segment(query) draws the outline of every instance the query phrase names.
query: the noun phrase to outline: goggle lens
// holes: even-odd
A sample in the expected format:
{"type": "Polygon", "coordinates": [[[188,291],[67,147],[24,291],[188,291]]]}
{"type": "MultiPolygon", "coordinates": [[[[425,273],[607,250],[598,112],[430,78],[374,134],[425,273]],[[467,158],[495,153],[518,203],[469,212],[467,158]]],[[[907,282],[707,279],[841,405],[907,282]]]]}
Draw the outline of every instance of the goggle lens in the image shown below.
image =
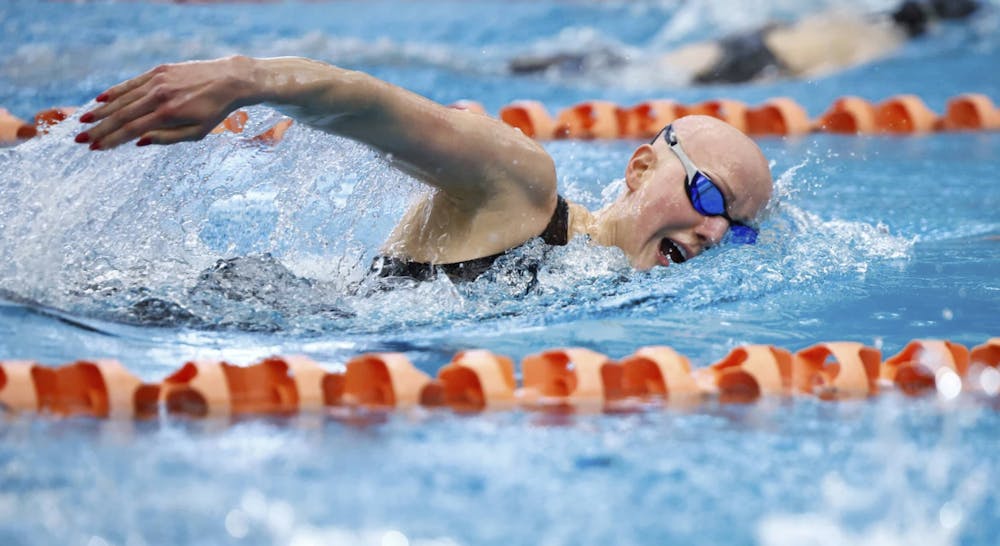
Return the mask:
{"type": "Polygon", "coordinates": [[[708,178],[699,171],[695,173],[693,181],[688,184],[688,194],[693,207],[699,214],[710,216],[722,216],[730,220],[730,227],[725,240],[735,244],[755,244],[758,233],[754,228],[732,221],[726,213],[725,199],[720,189],[708,178]]]}
{"type": "Polygon", "coordinates": [[[724,197],[717,186],[700,172],[696,172],[694,179],[688,186],[689,196],[693,206],[700,214],[709,216],[722,215],[726,213],[724,197]]]}
{"type": "Polygon", "coordinates": [[[730,227],[727,236],[728,241],[735,244],[755,244],[758,234],[754,228],[745,225],[733,223],[730,227]]]}

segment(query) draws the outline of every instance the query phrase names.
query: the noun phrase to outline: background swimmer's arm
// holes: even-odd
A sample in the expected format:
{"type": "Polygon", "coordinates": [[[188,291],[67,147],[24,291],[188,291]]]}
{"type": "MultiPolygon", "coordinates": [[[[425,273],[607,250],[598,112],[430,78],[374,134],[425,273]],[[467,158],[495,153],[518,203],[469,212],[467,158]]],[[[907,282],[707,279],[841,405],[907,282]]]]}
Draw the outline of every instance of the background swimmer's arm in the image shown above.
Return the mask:
{"type": "Polygon", "coordinates": [[[108,149],[140,137],[138,144],[162,144],[201,139],[234,109],[251,104],[266,102],[278,105],[299,120],[320,129],[362,142],[384,153],[397,166],[438,189],[468,208],[479,208],[489,201],[491,209],[525,206],[550,211],[556,188],[554,164],[546,152],[535,142],[495,119],[446,107],[364,73],[347,70],[302,58],[253,59],[237,56],[219,60],[165,65],[111,88],[98,99],[107,102],[81,118],[83,122],[101,121],[82,135],[97,148],[108,149]]]}

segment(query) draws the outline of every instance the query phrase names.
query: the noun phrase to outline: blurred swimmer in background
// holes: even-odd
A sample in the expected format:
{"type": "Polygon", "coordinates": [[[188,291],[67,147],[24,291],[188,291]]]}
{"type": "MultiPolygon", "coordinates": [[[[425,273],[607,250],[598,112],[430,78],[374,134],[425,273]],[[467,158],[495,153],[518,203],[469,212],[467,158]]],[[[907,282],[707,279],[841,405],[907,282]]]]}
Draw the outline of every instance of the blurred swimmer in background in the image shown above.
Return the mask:
{"type": "Polygon", "coordinates": [[[975,0],[907,0],[890,13],[866,15],[835,11],[810,16],[794,23],[774,23],[755,30],[725,37],[719,40],[694,43],[650,58],[631,58],[621,52],[606,48],[584,53],[559,53],[535,56],[527,55],[510,60],[508,72],[519,75],[540,74],[568,77],[600,73],[605,76],[634,68],[671,73],[682,72],[693,84],[741,83],[756,80],[815,77],[884,57],[899,48],[905,41],[925,34],[930,26],[941,20],[958,20],[970,17],[980,7],[975,0]]]}

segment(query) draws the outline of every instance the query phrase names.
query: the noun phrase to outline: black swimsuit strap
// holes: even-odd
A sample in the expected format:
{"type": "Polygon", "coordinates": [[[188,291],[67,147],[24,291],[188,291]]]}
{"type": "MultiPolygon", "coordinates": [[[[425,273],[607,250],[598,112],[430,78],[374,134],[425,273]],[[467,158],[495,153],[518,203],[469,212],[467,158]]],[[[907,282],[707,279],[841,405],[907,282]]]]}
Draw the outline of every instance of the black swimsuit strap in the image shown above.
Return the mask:
{"type": "Polygon", "coordinates": [[[561,195],[557,195],[557,204],[549,223],[539,236],[547,244],[554,246],[563,246],[568,244],[569,236],[569,205],[561,195]]]}
{"type": "MultiPolygon", "coordinates": [[[[380,277],[403,277],[421,281],[433,280],[436,276],[438,271],[442,271],[454,281],[472,281],[487,271],[498,258],[510,251],[506,251],[497,254],[449,264],[435,264],[410,261],[395,257],[380,255],[373,260],[371,271],[380,277]]],[[[562,196],[558,196],[557,204],[549,223],[539,236],[546,244],[554,246],[563,246],[568,243],[569,205],[562,196]]]]}

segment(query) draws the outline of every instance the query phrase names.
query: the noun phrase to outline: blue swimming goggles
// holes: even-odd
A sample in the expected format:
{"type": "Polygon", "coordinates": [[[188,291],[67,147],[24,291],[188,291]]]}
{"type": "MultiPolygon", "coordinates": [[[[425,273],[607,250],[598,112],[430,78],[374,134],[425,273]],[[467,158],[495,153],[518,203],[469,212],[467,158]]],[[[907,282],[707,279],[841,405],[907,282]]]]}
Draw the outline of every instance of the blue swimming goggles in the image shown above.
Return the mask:
{"type": "Polygon", "coordinates": [[[759,233],[755,228],[734,220],[728,215],[725,199],[723,193],[715,183],[696,167],[684,151],[671,124],[664,127],[649,143],[653,144],[662,134],[665,141],[681,162],[686,172],[685,185],[689,199],[694,209],[700,214],[706,216],[721,216],[729,222],[730,228],[725,240],[738,244],[754,244],[759,233]]]}

